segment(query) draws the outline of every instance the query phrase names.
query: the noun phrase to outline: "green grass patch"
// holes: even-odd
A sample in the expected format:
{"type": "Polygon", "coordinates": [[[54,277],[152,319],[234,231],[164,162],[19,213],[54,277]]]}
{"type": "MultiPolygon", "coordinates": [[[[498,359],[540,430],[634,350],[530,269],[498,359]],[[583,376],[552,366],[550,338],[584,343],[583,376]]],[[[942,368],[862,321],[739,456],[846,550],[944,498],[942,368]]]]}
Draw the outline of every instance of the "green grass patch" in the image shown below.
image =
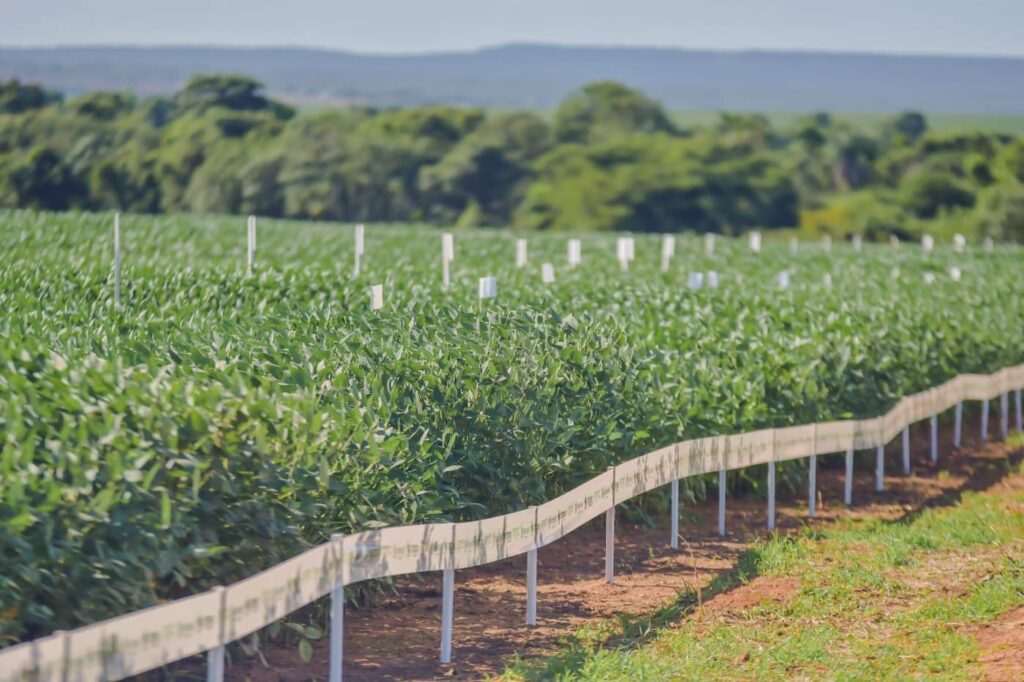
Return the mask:
{"type": "Polygon", "coordinates": [[[962,632],[962,625],[993,620],[1024,601],[1024,493],[1011,494],[967,493],[956,506],[913,513],[900,520],[849,520],[825,529],[809,529],[793,537],[777,537],[752,547],[738,562],[733,572],[704,591],[705,600],[731,589],[758,590],[758,577],[788,577],[799,586],[793,594],[744,608],[710,607],[699,613],[693,593],[681,595],[678,602],[647,619],[630,619],[593,627],[568,639],[562,652],[549,659],[513,662],[503,676],[509,680],[830,679],[962,679],[974,676],[978,653],[973,638],[962,632]]]}

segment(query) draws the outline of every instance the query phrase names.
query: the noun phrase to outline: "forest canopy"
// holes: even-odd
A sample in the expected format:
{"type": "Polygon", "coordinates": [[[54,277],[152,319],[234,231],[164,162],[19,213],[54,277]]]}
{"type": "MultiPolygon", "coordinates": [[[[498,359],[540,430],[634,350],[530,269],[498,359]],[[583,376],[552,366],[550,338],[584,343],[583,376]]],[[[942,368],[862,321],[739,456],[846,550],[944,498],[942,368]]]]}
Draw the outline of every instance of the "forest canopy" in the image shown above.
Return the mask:
{"type": "Polygon", "coordinates": [[[0,85],[0,206],[57,210],[117,210],[148,213],[187,211],[349,221],[416,222],[463,226],[510,226],[538,230],[695,231],[734,234],[751,229],[797,228],[806,235],[862,233],[868,240],[928,233],[1024,241],[1024,140],[997,133],[935,133],[922,113],[906,111],[869,130],[825,113],[811,114],[786,127],[773,126],[764,115],[723,113],[714,125],[680,127],[659,103],[618,82],[596,82],[568,95],[552,114],[438,106],[397,109],[354,107],[299,111],[266,95],[260,82],[238,75],[199,75],[171,97],[138,98],[127,92],[97,92],[68,99],[42,86],[11,81],[0,85]]]}

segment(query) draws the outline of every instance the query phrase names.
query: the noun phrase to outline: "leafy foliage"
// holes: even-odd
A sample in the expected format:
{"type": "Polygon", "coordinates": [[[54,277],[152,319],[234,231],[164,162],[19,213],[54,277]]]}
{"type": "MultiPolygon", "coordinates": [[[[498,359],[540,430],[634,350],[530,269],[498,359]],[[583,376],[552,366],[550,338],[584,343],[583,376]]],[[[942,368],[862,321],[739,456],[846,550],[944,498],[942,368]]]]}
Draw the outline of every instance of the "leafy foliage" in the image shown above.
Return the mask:
{"type": "MultiPolygon", "coordinates": [[[[258,221],[257,271],[244,274],[244,220],[182,215],[122,218],[125,270],[122,309],[112,307],[110,215],[19,212],[0,216],[0,421],[0,638],[6,643],[68,628],[243,577],[338,533],[395,524],[490,516],[550,499],[617,462],[683,438],[879,413],[901,396],[966,371],[985,372],[1024,360],[1024,290],[1018,249],[958,254],[943,245],[927,258],[918,249],[870,247],[861,256],[838,244],[830,255],[806,248],[796,260],[771,242],[760,257],[726,239],[709,258],[696,238],[681,239],[671,273],[660,273],[657,237],[637,236],[637,262],[624,274],[615,261],[614,237],[596,234],[585,239],[580,269],[558,267],[555,285],[540,285],[539,262],[564,263],[565,239],[549,233],[530,237],[530,267],[513,268],[514,235],[499,230],[460,231],[450,291],[441,291],[437,232],[400,226],[368,227],[362,274],[351,277],[352,229],[337,224],[258,221]],[[684,286],[689,271],[719,270],[722,287],[691,292],[684,286]],[[476,299],[476,279],[496,274],[500,297],[482,307],[476,299]],[[386,310],[369,314],[367,285],[385,283],[386,310]],[[777,290],[775,274],[790,268],[794,286],[777,290]],[[959,283],[945,273],[955,263],[965,274],[959,283]],[[938,275],[934,285],[923,285],[925,271],[938,275]],[[820,285],[829,272],[834,288],[820,285]]],[[[732,484],[756,489],[764,477],[750,471],[732,484]]],[[[800,481],[802,468],[782,469],[783,483],[800,481]]],[[[701,495],[703,480],[687,480],[684,494],[701,495]]]]}

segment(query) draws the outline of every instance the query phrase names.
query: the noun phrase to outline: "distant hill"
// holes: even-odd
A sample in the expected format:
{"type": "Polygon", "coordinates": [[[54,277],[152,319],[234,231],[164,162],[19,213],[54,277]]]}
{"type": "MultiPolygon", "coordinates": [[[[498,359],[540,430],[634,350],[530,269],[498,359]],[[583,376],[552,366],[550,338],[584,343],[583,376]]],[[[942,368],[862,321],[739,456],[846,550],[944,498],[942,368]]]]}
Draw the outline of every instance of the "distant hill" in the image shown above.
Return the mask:
{"type": "Polygon", "coordinates": [[[467,52],[388,56],[293,48],[158,47],[0,48],[0,77],[40,82],[71,94],[100,89],[129,89],[141,94],[165,94],[176,90],[194,73],[229,72],[250,75],[266,83],[272,94],[301,104],[359,102],[385,106],[442,103],[508,108],[552,108],[569,92],[592,80],[613,79],[637,86],[672,109],[706,110],[887,112],[916,109],[938,114],[1024,114],[1024,58],[1009,58],[875,55],[871,54],[761,51],[725,52],[692,50],[516,44],[467,52]]]}

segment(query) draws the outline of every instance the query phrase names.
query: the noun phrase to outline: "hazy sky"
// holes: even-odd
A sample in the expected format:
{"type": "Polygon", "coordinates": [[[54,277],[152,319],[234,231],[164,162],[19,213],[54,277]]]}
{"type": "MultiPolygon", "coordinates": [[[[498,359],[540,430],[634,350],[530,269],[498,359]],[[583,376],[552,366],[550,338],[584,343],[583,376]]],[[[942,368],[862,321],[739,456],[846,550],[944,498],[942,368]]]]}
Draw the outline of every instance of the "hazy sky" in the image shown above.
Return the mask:
{"type": "Polygon", "coordinates": [[[169,44],[292,45],[370,52],[406,52],[466,49],[516,41],[734,49],[753,48],[952,54],[1024,55],[1024,0],[414,0],[131,0],[0,0],[0,45],[113,44],[169,44]]]}

